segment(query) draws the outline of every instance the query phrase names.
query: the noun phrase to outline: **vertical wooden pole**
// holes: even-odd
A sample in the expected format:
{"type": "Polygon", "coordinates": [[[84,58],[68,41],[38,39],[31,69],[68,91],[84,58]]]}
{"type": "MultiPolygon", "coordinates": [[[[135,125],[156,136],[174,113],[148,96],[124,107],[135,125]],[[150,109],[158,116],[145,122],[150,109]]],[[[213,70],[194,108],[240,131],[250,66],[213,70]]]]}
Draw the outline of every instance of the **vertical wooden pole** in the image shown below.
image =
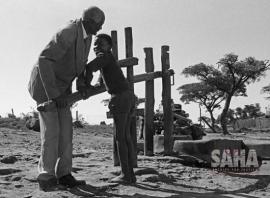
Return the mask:
{"type": "MultiPolygon", "coordinates": [[[[137,167],[137,143],[136,124],[136,115],[135,115],[131,118],[131,122],[130,131],[132,140],[134,148],[133,160],[134,162],[134,167],[137,167]]],[[[125,40],[126,54],[126,58],[133,57],[133,44],[132,29],[131,27],[127,27],[126,29],[125,27],[125,40]]],[[[131,66],[127,68],[127,79],[129,82],[131,91],[134,93],[134,89],[133,76],[134,75],[133,66],[131,66]]]]}
{"type": "Polygon", "coordinates": [[[79,121],[78,111],[76,111],[76,121],[79,121]]]}
{"type": "Polygon", "coordinates": [[[12,107],[11,112],[12,110],[12,114],[14,117],[14,111],[12,107]]]}
{"type": "Polygon", "coordinates": [[[199,121],[200,125],[201,127],[201,104],[199,104],[199,113],[200,115],[199,116],[200,120],[199,118],[200,122],[199,121]]]}
{"type": "MultiPolygon", "coordinates": [[[[126,29],[125,27],[125,44],[126,54],[126,58],[133,57],[133,44],[132,29],[131,27],[127,27],[126,29]]],[[[133,75],[134,75],[133,66],[129,67],[127,67],[127,78],[130,84],[130,88],[134,91],[133,75]]]]}
{"type": "Polygon", "coordinates": [[[118,60],[118,46],[117,35],[117,31],[111,31],[112,45],[112,53],[115,59],[118,60]]]}
{"type": "MultiPolygon", "coordinates": [[[[112,53],[115,59],[118,60],[118,46],[117,35],[117,31],[111,31],[112,45],[112,53]]],[[[114,166],[120,166],[120,164],[117,148],[115,137],[113,135],[113,160],[114,166]]],[[[113,121],[113,130],[115,131],[115,125],[113,121]]],[[[113,133],[115,134],[115,132],[113,133]]]]}
{"type": "MultiPolygon", "coordinates": [[[[154,112],[154,78],[153,80],[149,80],[145,82],[145,99],[144,120],[144,155],[149,156],[153,155],[153,142],[154,128],[153,124],[154,112]]],[[[153,49],[151,48],[144,48],[145,56],[145,69],[146,73],[153,72],[154,72],[153,53],[153,49]]]]}
{"type": "Polygon", "coordinates": [[[161,52],[162,72],[162,100],[164,116],[164,150],[165,154],[171,154],[172,149],[173,145],[172,135],[173,125],[172,103],[171,96],[171,84],[170,75],[168,71],[170,67],[169,59],[169,55],[168,50],[169,52],[169,46],[162,46],[161,48],[161,52]]]}

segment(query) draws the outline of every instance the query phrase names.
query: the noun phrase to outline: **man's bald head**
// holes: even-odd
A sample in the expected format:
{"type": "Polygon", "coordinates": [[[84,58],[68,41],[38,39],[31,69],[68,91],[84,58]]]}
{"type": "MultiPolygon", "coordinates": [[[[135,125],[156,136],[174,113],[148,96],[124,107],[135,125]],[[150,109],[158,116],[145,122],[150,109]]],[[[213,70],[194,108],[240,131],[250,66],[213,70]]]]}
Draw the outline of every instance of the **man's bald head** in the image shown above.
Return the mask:
{"type": "Polygon", "coordinates": [[[95,23],[99,24],[103,24],[105,20],[105,15],[103,11],[99,8],[95,6],[92,6],[88,8],[84,10],[84,11],[82,15],[82,19],[85,21],[93,20],[95,23]]]}

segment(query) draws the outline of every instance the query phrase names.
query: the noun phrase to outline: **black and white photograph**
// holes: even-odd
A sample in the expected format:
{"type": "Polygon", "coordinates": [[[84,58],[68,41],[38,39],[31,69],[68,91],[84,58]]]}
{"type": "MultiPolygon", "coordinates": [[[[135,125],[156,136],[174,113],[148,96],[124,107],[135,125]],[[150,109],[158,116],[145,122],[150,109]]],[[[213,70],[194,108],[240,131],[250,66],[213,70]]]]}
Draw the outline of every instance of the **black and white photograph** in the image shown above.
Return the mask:
{"type": "Polygon", "coordinates": [[[270,0],[264,0],[62,0],[0,0],[0,19],[1,23],[0,56],[0,198],[77,198],[81,197],[152,198],[270,198],[270,10],[270,0]]]}

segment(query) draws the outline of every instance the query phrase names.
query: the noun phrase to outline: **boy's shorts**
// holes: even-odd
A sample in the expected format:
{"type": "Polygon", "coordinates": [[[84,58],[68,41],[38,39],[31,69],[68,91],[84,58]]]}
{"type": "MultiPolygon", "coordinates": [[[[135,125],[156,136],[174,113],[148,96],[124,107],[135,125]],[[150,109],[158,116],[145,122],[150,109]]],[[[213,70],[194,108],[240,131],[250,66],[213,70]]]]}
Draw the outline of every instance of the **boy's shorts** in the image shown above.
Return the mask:
{"type": "Polygon", "coordinates": [[[112,96],[109,103],[109,107],[110,111],[112,114],[127,113],[133,113],[133,112],[135,108],[135,97],[133,93],[131,91],[127,90],[119,94],[112,94],[112,96]]]}

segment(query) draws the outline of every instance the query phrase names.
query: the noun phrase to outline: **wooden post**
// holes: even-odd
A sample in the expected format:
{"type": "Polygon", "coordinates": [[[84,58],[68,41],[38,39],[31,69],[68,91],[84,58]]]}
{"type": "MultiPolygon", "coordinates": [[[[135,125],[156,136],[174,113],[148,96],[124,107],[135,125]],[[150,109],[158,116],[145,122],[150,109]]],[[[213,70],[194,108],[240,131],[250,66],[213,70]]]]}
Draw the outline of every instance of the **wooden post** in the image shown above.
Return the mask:
{"type": "Polygon", "coordinates": [[[171,84],[170,75],[168,71],[170,67],[169,59],[169,55],[168,50],[169,52],[169,46],[162,46],[161,49],[161,53],[162,71],[163,75],[162,76],[162,100],[164,116],[164,150],[165,154],[171,154],[172,149],[173,145],[172,135],[173,125],[172,103],[171,96],[171,84]]]}
{"type": "Polygon", "coordinates": [[[12,110],[12,114],[14,117],[14,111],[12,107],[11,112],[12,110]]]}
{"type": "MultiPolygon", "coordinates": [[[[118,46],[117,35],[117,31],[111,31],[112,45],[112,53],[115,59],[118,60],[118,46]]],[[[114,135],[113,137],[113,160],[114,166],[120,166],[120,163],[118,154],[116,141],[114,135]]],[[[115,132],[116,128],[115,130],[115,124],[113,120],[113,129],[115,132]]]]}
{"type": "MultiPolygon", "coordinates": [[[[136,115],[134,115],[131,119],[131,121],[130,132],[134,148],[133,160],[134,162],[134,167],[137,167],[137,143],[136,124],[136,115]]],[[[126,58],[133,57],[133,44],[132,29],[131,27],[127,27],[126,29],[125,27],[125,40],[126,54],[126,58]]],[[[127,79],[129,82],[131,91],[134,93],[134,89],[133,74],[134,76],[133,66],[131,66],[127,68],[127,79]]]]}
{"type": "Polygon", "coordinates": [[[115,59],[118,60],[118,46],[117,35],[117,31],[111,31],[112,45],[112,53],[115,59]]]}
{"type": "Polygon", "coordinates": [[[200,120],[199,118],[200,122],[199,121],[200,125],[201,127],[201,115],[202,117],[201,110],[201,104],[199,104],[199,113],[200,115],[199,116],[200,120]]]}
{"type": "MultiPolygon", "coordinates": [[[[145,82],[145,100],[144,119],[144,155],[149,156],[153,155],[153,142],[154,128],[153,124],[154,112],[154,79],[145,82]]],[[[154,71],[153,54],[153,49],[151,48],[144,48],[145,56],[145,70],[147,73],[152,72],[154,71]]]]}
{"type": "MultiPolygon", "coordinates": [[[[127,27],[126,29],[125,27],[125,42],[126,54],[126,58],[133,57],[133,44],[132,29],[131,27],[127,27]]],[[[133,67],[128,67],[127,70],[127,78],[130,84],[130,89],[134,91],[133,76],[134,74],[133,67]]]]}
{"type": "Polygon", "coordinates": [[[76,111],[76,121],[79,121],[78,111],[76,111]]]}

